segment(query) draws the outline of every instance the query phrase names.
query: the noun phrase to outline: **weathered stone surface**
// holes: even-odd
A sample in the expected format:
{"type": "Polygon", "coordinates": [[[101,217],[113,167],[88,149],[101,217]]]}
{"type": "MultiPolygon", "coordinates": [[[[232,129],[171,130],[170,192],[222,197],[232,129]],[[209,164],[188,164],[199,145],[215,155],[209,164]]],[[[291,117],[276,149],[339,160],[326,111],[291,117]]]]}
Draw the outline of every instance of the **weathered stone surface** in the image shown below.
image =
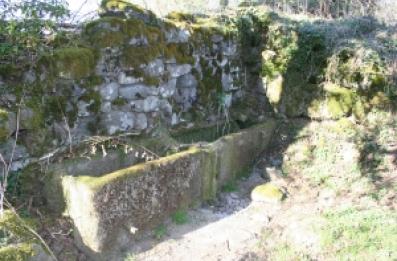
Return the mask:
{"type": "Polygon", "coordinates": [[[181,107],[183,111],[186,111],[192,107],[197,98],[197,89],[195,88],[183,88],[181,89],[177,89],[176,93],[174,94],[174,98],[177,104],[181,107]]]}
{"type": "Polygon", "coordinates": [[[195,77],[191,74],[187,74],[182,76],[177,79],[177,87],[178,89],[185,88],[197,88],[198,83],[195,77]]]}
{"type": "Polygon", "coordinates": [[[174,64],[169,64],[167,65],[167,69],[169,72],[171,77],[172,77],[176,78],[190,73],[192,69],[192,66],[189,64],[184,64],[180,65],[174,64]]]}
{"type": "Polygon", "coordinates": [[[132,76],[127,76],[126,73],[122,72],[118,75],[118,83],[122,85],[129,85],[138,83],[144,80],[142,79],[144,78],[136,78],[132,76]]]}
{"type": "Polygon", "coordinates": [[[109,113],[111,111],[112,107],[112,106],[111,102],[107,101],[108,102],[103,102],[101,103],[101,107],[100,111],[104,113],[109,113]]]}
{"type": "Polygon", "coordinates": [[[159,94],[164,98],[168,98],[172,97],[175,93],[176,89],[176,85],[177,81],[174,77],[167,82],[167,83],[160,85],[159,90],[159,94]]]}
{"type": "MultiPolygon", "coordinates": [[[[23,145],[16,144],[14,152],[14,154],[12,154],[13,149],[15,144],[15,140],[11,138],[10,138],[4,143],[0,144],[0,152],[6,162],[9,162],[12,156],[13,160],[11,166],[11,171],[17,171],[22,169],[28,165],[30,161],[29,158],[29,154],[26,148],[27,147],[21,146],[23,145]]],[[[0,173],[3,173],[3,164],[1,164],[0,167],[0,173]]]]}
{"type": "Polygon", "coordinates": [[[237,45],[234,43],[230,41],[226,42],[225,41],[222,45],[222,51],[223,55],[228,56],[233,56],[237,55],[237,45]]]}
{"type": "Polygon", "coordinates": [[[133,100],[145,98],[149,96],[154,96],[158,95],[159,91],[159,89],[152,86],[148,86],[141,84],[138,84],[134,85],[120,88],[119,92],[121,97],[126,99],[129,100],[133,100]]]}
{"type": "Polygon", "coordinates": [[[130,105],[133,111],[138,112],[147,112],[145,113],[157,111],[159,110],[159,98],[156,96],[148,96],[146,99],[142,100],[135,100],[130,102],[130,105]]]}
{"type": "Polygon", "coordinates": [[[234,83],[233,78],[231,74],[222,73],[222,87],[224,91],[230,91],[234,89],[233,83],[233,81],[234,83]]]}
{"type": "Polygon", "coordinates": [[[116,111],[112,111],[112,112],[105,114],[104,113],[101,117],[101,124],[104,130],[106,130],[107,134],[112,135],[116,133],[117,132],[126,131],[133,128],[134,127],[135,115],[131,112],[116,111]]]}
{"type": "Polygon", "coordinates": [[[107,101],[111,101],[115,100],[118,96],[119,84],[114,82],[112,83],[110,83],[101,87],[99,91],[101,96],[103,100],[107,101]]]}
{"type": "Polygon", "coordinates": [[[147,37],[143,36],[139,36],[141,37],[135,37],[130,39],[129,44],[135,46],[147,46],[149,43],[147,39],[147,37]]]}
{"type": "Polygon", "coordinates": [[[198,201],[211,199],[215,196],[217,189],[236,177],[243,170],[252,164],[256,156],[265,149],[275,128],[275,121],[270,122],[222,138],[215,142],[203,147],[194,147],[186,151],[145,163],[100,176],[95,177],[66,175],[62,179],[62,183],[68,205],[68,213],[74,221],[76,236],[79,240],[79,245],[96,260],[106,260],[107,253],[118,250],[130,240],[139,237],[145,229],[153,228],[176,210],[187,206],[198,201]]]}
{"type": "Polygon", "coordinates": [[[147,114],[141,113],[137,113],[135,117],[135,129],[140,130],[145,130],[148,126],[148,121],[146,115],[147,114]]]}
{"type": "Polygon", "coordinates": [[[188,42],[190,37],[190,33],[188,30],[184,29],[171,29],[167,31],[166,32],[165,34],[167,43],[184,43],[188,42]]]}
{"type": "Polygon", "coordinates": [[[165,116],[169,116],[168,117],[172,116],[172,112],[173,110],[172,106],[168,101],[164,99],[165,100],[160,100],[160,105],[159,103],[160,110],[164,112],[165,116]]]}
{"type": "Polygon", "coordinates": [[[165,69],[164,62],[160,59],[156,59],[148,64],[145,69],[145,73],[150,76],[155,77],[159,77],[164,74],[165,69]]]}
{"type": "Polygon", "coordinates": [[[216,34],[211,37],[212,42],[217,43],[222,42],[224,38],[222,37],[224,36],[216,34]]]}
{"type": "Polygon", "coordinates": [[[78,116],[81,117],[86,117],[90,115],[90,113],[88,109],[88,108],[91,104],[92,103],[88,103],[84,101],[80,100],[80,102],[79,100],[77,104],[78,110],[78,116]]]}

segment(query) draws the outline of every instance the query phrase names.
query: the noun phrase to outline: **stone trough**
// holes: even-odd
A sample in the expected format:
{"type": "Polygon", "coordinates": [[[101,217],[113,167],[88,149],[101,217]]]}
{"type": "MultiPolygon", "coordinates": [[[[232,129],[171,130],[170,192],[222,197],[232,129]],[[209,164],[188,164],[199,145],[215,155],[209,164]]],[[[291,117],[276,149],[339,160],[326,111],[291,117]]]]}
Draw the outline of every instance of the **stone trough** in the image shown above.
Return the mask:
{"type": "MultiPolygon", "coordinates": [[[[78,246],[96,260],[105,260],[113,253],[118,252],[139,238],[145,230],[152,229],[178,210],[191,207],[201,202],[213,199],[219,188],[235,178],[254,163],[255,159],[267,146],[273,134],[276,124],[273,119],[266,122],[230,135],[224,136],[211,143],[194,145],[185,151],[151,161],[130,166],[98,176],[94,176],[84,172],[84,168],[80,168],[79,173],[67,173],[67,168],[59,169],[51,186],[62,188],[66,214],[73,220],[75,236],[78,246]]],[[[93,163],[98,168],[106,168],[103,159],[93,163]]],[[[119,166],[134,163],[126,158],[119,166]]],[[[112,158],[112,163],[117,159],[112,158]]]]}

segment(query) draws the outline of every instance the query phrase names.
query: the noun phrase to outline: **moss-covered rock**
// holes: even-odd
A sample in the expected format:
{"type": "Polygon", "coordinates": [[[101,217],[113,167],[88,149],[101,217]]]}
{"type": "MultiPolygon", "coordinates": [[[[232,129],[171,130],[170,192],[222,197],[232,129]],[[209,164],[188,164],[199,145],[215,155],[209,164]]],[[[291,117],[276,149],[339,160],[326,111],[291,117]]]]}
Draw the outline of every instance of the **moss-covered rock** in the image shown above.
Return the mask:
{"type": "Polygon", "coordinates": [[[256,202],[261,202],[274,203],[279,202],[283,199],[284,195],[280,188],[270,183],[265,183],[267,184],[260,185],[254,188],[252,192],[251,193],[251,199],[256,202]]]}
{"type": "Polygon", "coordinates": [[[378,89],[384,87],[386,83],[385,74],[386,76],[386,68],[384,63],[381,58],[379,53],[372,49],[362,46],[359,44],[353,44],[353,46],[343,47],[336,51],[334,55],[331,57],[327,67],[327,76],[328,80],[345,87],[350,88],[369,91],[371,89],[378,89]]]}
{"type": "Polygon", "coordinates": [[[87,77],[91,75],[95,67],[95,57],[93,51],[87,48],[71,47],[56,49],[52,58],[54,62],[58,76],[62,78],[73,79],[79,79],[87,77]]]}

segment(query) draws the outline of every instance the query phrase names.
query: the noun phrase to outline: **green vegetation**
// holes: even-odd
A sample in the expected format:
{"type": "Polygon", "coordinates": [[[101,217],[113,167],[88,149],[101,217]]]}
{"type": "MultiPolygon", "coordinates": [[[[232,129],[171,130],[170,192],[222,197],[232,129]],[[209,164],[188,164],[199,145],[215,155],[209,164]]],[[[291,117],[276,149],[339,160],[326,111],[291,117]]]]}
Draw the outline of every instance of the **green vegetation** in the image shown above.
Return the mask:
{"type": "Polygon", "coordinates": [[[238,185],[237,187],[236,181],[232,180],[233,181],[229,181],[224,185],[222,186],[221,191],[224,192],[228,193],[237,191],[238,189],[238,185]]]}
{"type": "Polygon", "coordinates": [[[81,48],[69,47],[55,50],[53,58],[57,71],[59,76],[63,78],[75,79],[79,79],[90,76],[92,74],[95,67],[95,60],[93,52],[89,49],[85,48],[81,48]]]}
{"type": "Polygon", "coordinates": [[[127,255],[124,259],[124,261],[136,261],[137,259],[135,255],[136,254],[131,253],[127,255]]]}
{"type": "Polygon", "coordinates": [[[154,237],[158,240],[159,240],[165,237],[167,233],[167,229],[165,225],[163,224],[161,225],[159,225],[154,231],[154,237]]]}
{"type": "Polygon", "coordinates": [[[183,210],[177,210],[171,217],[172,221],[176,224],[178,225],[182,225],[187,223],[189,222],[189,218],[187,212],[183,210]]]}
{"type": "Polygon", "coordinates": [[[366,209],[362,210],[354,208],[343,209],[345,210],[330,211],[325,214],[326,221],[326,225],[321,228],[320,234],[324,251],[328,253],[330,259],[345,260],[393,260],[397,258],[397,214],[392,211],[388,211],[377,209],[366,209]]]}
{"type": "Polygon", "coordinates": [[[35,254],[35,252],[31,244],[27,243],[20,243],[22,244],[13,245],[9,245],[5,247],[1,247],[0,250],[0,259],[4,261],[23,261],[27,260],[35,254]]]}

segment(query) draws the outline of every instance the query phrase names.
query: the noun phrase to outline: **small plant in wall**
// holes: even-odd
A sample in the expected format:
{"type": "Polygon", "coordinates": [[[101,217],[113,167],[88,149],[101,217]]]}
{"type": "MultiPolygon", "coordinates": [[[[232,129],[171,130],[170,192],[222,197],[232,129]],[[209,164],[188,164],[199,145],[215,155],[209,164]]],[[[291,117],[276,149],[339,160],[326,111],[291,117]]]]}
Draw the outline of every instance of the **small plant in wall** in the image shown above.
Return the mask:
{"type": "Polygon", "coordinates": [[[222,192],[230,193],[233,192],[237,191],[238,189],[237,185],[235,180],[232,180],[228,182],[223,186],[222,187],[222,192]]]}
{"type": "Polygon", "coordinates": [[[154,237],[158,240],[159,240],[165,237],[167,233],[167,227],[163,224],[159,225],[159,226],[155,228],[154,233],[154,237]]]}
{"type": "Polygon", "coordinates": [[[189,220],[187,212],[183,210],[177,210],[172,216],[172,220],[175,224],[180,225],[182,225],[188,223],[189,220]]]}

